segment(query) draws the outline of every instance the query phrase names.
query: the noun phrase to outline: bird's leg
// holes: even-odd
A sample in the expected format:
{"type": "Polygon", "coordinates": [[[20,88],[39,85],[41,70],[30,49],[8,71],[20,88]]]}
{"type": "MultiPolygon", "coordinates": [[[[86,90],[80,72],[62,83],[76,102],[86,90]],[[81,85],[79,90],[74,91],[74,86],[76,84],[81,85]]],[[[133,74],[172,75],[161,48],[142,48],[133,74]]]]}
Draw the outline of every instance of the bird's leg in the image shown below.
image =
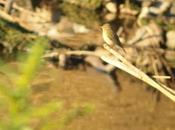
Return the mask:
{"type": "Polygon", "coordinates": [[[115,85],[117,91],[121,91],[122,90],[121,85],[118,79],[118,77],[116,73],[115,69],[109,73],[109,75],[113,81],[115,85]]]}

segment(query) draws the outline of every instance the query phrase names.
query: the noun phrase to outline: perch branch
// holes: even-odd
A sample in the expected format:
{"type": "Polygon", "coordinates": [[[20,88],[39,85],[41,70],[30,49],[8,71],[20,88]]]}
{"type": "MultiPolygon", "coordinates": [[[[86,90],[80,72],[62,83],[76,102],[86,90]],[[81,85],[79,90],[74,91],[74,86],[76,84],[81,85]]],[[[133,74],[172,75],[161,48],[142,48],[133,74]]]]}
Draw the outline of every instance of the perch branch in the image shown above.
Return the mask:
{"type": "Polygon", "coordinates": [[[111,48],[106,44],[104,44],[104,48],[114,56],[106,55],[101,56],[101,59],[108,63],[113,65],[122,70],[130,74],[143,81],[151,86],[155,88],[161,92],[172,100],[175,101],[175,91],[170,88],[169,88],[166,86],[157,82],[152,79],[147,75],[143,72],[137,68],[129,62],[121,55],[117,52],[111,48]]]}

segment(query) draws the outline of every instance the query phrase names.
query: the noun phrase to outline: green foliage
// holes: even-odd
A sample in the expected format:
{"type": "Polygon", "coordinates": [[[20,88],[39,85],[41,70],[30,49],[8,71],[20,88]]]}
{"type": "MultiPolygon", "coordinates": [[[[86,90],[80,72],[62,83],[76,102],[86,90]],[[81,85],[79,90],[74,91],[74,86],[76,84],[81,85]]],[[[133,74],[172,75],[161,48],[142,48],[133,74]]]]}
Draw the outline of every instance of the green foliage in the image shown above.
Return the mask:
{"type": "Polygon", "coordinates": [[[166,31],[173,30],[175,29],[174,23],[171,23],[171,22],[167,20],[163,20],[160,18],[156,18],[155,21],[160,27],[166,31]]]}
{"type": "Polygon", "coordinates": [[[41,61],[41,57],[44,51],[46,43],[43,43],[47,41],[43,38],[40,39],[37,39],[36,43],[33,46],[31,50],[31,52],[24,65],[23,66],[21,72],[22,70],[22,73],[18,80],[17,79],[16,86],[22,88],[23,88],[27,86],[33,78],[34,75],[39,66],[41,61]]]}
{"type": "MultiPolygon", "coordinates": [[[[21,68],[21,74],[16,78],[18,79],[13,79],[14,86],[6,86],[8,85],[1,84],[0,88],[0,92],[5,104],[8,111],[7,112],[7,121],[4,121],[4,119],[1,119],[1,128],[4,130],[25,130],[27,126],[27,125],[30,121],[32,113],[33,113],[31,104],[29,100],[29,96],[31,91],[30,84],[30,83],[34,77],[35,73],[39,67],[39,66],[41,62],[41,57],[44,52],[46,43],[43,43],[46,41],[45,38],[40,38],[35,41],[31,49],[31,51],[26,61],[21,68]]],[[[42,110],[44,109],[40,109],[40,112],[44,111],[42,110]]],[[[37,116],[40,117],[41,114],[37,116]]]]}
{"type": "MultiPolygon", "coordinates": [[[[175,29],[174,23],[171,23],[171,22],[167,20],[162,20],[164,19],[160,17],[156,17],[155,19],[154,17],[154,22],[162,28],[162,29],[166,31],[173,30],[175,29]]],[[[148,18],[142,18],[141,21],[142,25],[148,25],[152,19],[148,18]]]]}
{"type": "Polygon", "coordinates": [[[64,2],[71,4],[73,4],[80,7],[92,10],[94,10],[100,7],[102,3],[102,0],[65,0],[64,2]]]}
{"type": "Polygon", "coordinates": [[[71,110],[64,112],[61,116],[61,118],[55,119],[55,120],[51,122],[47,120],[46,121],[45,125],[41,127],[41,130],[53,130],[57,129],[60,130],[58,129],[62,130],[63,129],[71,122],[76,118],[81,117],[93,111],[93,109],[92,105],[86,104],[81,104],[83,105],[74,106],[71,110]]]}
{"type": "Polygon", "coordinates": [[[96,26],[101,24],[101,20],[99,14],[94,10],[89,10],[85,8],[80,8],[80,6],[72,5],[74,4],[69,4],[65,2],[66,3],[61,4],[60,7],[64,14],[68,17],[69,17],[69,19],[77,23],[82,24],[90,28],[96,27],[96,26]]]}
{"type": "Polygon", "coordinates": [[[14,49],[20,49],[18,48],[22,49],[21,47],[27,43],[28,43],[34,39],[31,37],[31,33],[30,33],[17,25],[18,24],[14,24],[8,23],[8,22],[1,19],[0,20],[0,43],[4,48],[2,49],[7,50],[6,52],[12,53],[14,49]]]}
{"type": "MultiPolygon", "coordinates": [[[[37,105],[33,105],[31,99],[30,100],[32,90],[30,85],[42,63],[42,58],[41,58],[47,46],[46,44],[48,43],[47,38],[41,37],[39,37],[33,41],[32,46],[29,53],[25,59],[26,59],[20,67],[20,73],[18,74],[12,74],[12,84],[0,81],[0,130],[32,130],[34,129],[32,125],[31,125],[33,120],[37,120],[41,123],[39,124],[38,125],[37,130],[39,129],[44,130],[49,130],[62,129],[74,119],[79,116],[82,116],[91,111],[91,107],[87,105],[85,105],[81,107],[76,107],[66,112],[59,118],[55,120],[50,119],[53,113],[61,111],[63,108],[63,103],[59,101],[50,101],[49,103],[37,105]]],[[[6,70],[4,66],[2,69],[5,71],[0,73],[3,75],[7,69],[6,70]]]]}
{"type": "Polygon", "coordinates": [[[143,17],[140,21],[142,25],[148,25],[149,23],[149,19],[144,18],[143,17]]]}

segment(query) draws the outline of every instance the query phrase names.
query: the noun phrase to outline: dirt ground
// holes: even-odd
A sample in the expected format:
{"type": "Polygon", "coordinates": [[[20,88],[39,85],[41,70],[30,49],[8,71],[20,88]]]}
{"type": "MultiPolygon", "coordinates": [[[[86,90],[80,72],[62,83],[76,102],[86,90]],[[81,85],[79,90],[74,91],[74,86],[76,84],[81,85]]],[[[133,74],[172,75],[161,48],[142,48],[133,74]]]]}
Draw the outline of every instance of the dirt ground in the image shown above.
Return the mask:
{"type": "Polygon", "coordinates": [[[94,69],[88,67],[86,71],[82,70],[66,70],[58,69],[51,67],[46,67],[38,76],[38,77],[34,82],[33,88],[34,92],[33,97],[35,104],[41,101],[48,101],[53,99],[62,101],[68,105],[75,103],[89,103],[93,105],[95,109],[89,114],[81,118],[77,118],[66,127],[67,130],[174,130],[175,124],[174,122],[175,118],[175,104],[169,99],[162,95],[160,101],[156,103],[156,95],[146,89],[147,85],[123,72],[117,70],[118,79],[120,83],[122,88],[122,92],[117,92],[113,83],[110,77],[103,73],[97,71],[94,69]],[[37,79],[42,79],[41,83],[37,79]]]}

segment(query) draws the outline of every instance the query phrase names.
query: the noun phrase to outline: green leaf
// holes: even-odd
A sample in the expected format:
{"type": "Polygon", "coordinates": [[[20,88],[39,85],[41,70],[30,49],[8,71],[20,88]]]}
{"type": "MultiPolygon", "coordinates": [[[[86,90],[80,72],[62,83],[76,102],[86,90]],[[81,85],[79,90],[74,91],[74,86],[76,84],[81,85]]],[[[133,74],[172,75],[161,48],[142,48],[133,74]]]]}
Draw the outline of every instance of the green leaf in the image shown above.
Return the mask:
{"type": "Polygon", "coordinates": [[[54,112],[55,112],[61,109],[62,107],[62,103],[60,102],[52,102],[47,104],[46,104],[42,106],[36,107],[31,109],[31,115],[30,113],[31,117],[43,118],[48,116],[54,112]]]}

